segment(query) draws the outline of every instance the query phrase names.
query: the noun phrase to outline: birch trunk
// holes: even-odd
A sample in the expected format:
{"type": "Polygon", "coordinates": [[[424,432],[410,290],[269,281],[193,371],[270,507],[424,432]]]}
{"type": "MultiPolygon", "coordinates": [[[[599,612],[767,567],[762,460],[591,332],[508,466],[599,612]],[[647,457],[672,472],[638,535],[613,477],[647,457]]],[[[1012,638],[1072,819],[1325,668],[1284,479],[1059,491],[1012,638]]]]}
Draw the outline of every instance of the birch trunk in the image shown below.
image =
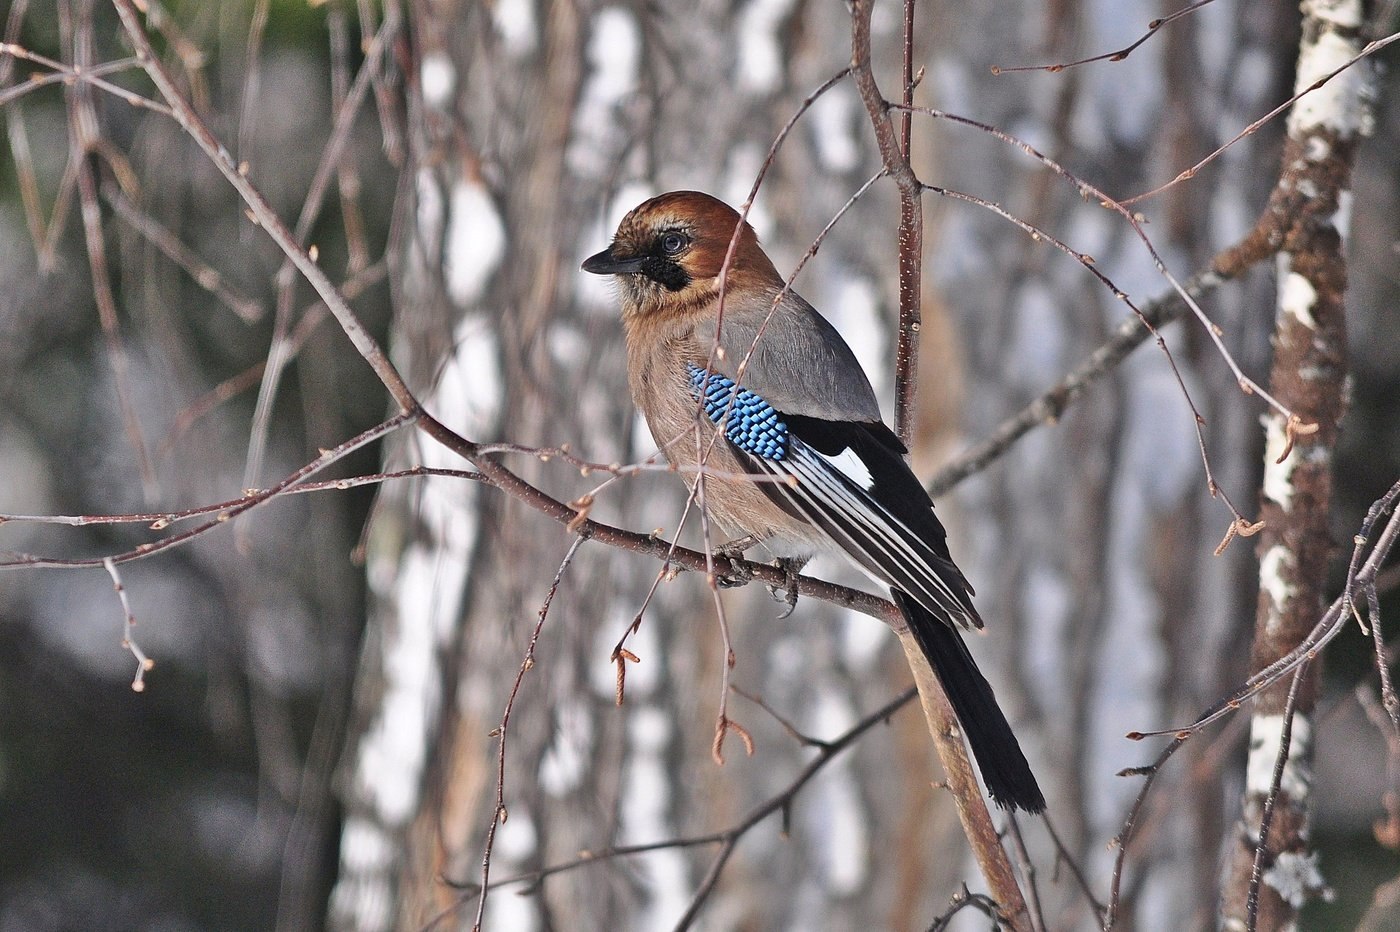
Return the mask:
{"type": "MultiPolygon", "coordinates": [[[[1324,606],[1325,585],[1334,545],[1330,530],[1334,453],[1347,403],[1346,301],[1347,269],[1343,237],[1349,226],[1352,168],[1355,149],[1371,118],[1369,67],[1361,67],[1295,103],[1289,115],[1280,178],[1264,222],[1279,240],[1274,356],[1269,392],[1315,431],[1298,435],[1282,413],[1272,410],[1263,419],[1266,438],[1260,516],[1266,524],[1259,541],[1259,594],[1250,669],[1260,670],[1291,651],[1316,624],[1324,606]]],[[[1262,694],[1253,704],[1242,816],[1234,834],[1223,885],[1222,926],[1227,929],[1295,929],[1302,905],[1327,890],[1311,842],[1312,777],[1320,664],[1313,663],[1262,694]]],[[[1359,0],[1305,2],[1295,89],[1301,92],[1360,52],[1370,9],[1359,0]]]]}

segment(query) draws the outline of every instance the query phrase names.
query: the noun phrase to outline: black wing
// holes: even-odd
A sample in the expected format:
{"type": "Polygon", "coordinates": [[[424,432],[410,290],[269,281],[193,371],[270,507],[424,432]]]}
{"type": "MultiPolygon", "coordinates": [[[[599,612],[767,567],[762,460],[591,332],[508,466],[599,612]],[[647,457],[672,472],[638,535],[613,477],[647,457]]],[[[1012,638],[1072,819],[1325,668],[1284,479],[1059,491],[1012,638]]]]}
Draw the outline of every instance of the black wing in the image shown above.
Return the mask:
{"type": "Polygon", "coordinates": [[[905,447],[882,422],[840,422],[779,413],[789,432],[789,443],[781,458],[746,454],[755,471],[790,480],[758,484],[774,502],[805,517],[835,540],[859,564],[878,579],[904,591],[934,614],[968,627],[982,627],[982,622],[971,601],[972,589],[951,558],[946,543],[946,532],[934,513],[932,503],[904,459],[905,447]]]}

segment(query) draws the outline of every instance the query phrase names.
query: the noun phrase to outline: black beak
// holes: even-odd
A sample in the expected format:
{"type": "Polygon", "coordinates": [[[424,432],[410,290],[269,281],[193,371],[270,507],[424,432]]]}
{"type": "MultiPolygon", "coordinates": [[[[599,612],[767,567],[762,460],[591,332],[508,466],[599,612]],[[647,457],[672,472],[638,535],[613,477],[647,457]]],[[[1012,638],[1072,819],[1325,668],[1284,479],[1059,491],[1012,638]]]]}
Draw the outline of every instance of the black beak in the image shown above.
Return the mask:
{"type": "Polygon", "coordinates": [[[602,275],[614,275],[640,272],[646,257],[642,256],[621,259],[615,256],[611,247],[584,260],[581,267],[586,272],[602,275]]]}

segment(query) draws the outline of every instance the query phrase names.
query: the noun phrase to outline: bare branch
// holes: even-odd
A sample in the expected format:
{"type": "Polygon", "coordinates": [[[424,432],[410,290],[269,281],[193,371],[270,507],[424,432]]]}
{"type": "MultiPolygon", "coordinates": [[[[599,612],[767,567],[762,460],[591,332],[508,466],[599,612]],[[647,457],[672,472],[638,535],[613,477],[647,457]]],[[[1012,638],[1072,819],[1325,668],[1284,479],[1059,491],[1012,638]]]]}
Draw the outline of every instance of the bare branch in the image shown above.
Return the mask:
{"type": "Polygon", "coordinates": [[[101,563],[111,578],[116,593],[120,602],[124,617],[121,644],[124,649],[130,652],[138,664],[131,686],[134,692],[143,692],[145,688],[144,678],[147,671],[153,668],[154,663],[139,646],[135,640],[133,630],[136,620],[118,569],[111,558],[104,558],[101,563]]]}
{"type": "MultiPolygon", "coordinates": [[[[709,873],[717,876],[716,865],[721,866],[739,840],[752,829],[774,813],[788,809],[806,784],[848,747],[876,725],[887,721],[918,694],[912,686],[861,719],[844,733],[828,741],[821,742],[817,756],[804,767],[783,790],[752,809],[742,818],[722,831],[637,845],[621,846],[586,852],[576,859],[491,882],[491,888],[524,883],[530,890],[550,876],[613,859],[660,851],[715,844],[725,845],[712,863],[709,873]]],[[[480,891],[477,884],[459,884],[467,897],[480,891]]],[[[703,899],[698,894],[709,889],[703,883],[691,905],[703,899]]]]}
{"type": "Polygon", "coordinates": [[[1212,0],[1197,0],[1187,6],[1148,23],[1146,32],[1138,39],[1117,51],[1099,54],[1070,62],[1045,65],[995,66],[991,67],[991,73],[995,75],[1018,72],[1041,71],[1057,73],[1067,69],[1099,61],[1117,62],[1126,59],[1131,53],[1151,39],[1161,28],[1176,20],[1185,17],[1214,1],[1212,0]]]}
{"type": "Polygon", "coordinates": [[[512,686],[499,724],[493,734],[498,738],[497,771],[495,807],[488,830],[481,862],[480,894],[472,932],[481,932],[488,894],[491,888],[489,880],[492,851],[497,827],[506,821],[508,813],[505,803],[506,758],[510,719],[525,675],[535,666],[535,651],[552,602],[560,587],[563,577],[586,537],[582,535],[575,537],[562,560],[537,614],[537,621],[530,637],[525,654],[512,686]]]}

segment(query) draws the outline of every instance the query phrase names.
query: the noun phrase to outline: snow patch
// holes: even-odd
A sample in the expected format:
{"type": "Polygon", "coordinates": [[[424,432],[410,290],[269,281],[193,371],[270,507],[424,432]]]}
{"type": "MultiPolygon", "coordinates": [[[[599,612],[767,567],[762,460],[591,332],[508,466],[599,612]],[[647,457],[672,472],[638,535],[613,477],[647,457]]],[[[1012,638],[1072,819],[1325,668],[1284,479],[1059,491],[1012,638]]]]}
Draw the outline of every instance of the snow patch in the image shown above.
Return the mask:
{"type": "Polygon", "coordinates": [[[827,688],[820,691],[815,706],[811,711],[808,726],[815,735],[833,738],[847,731],[857,723],[857,716],[848,698],[842,693],[834,689],[827,688]]]}
{"type": "Polygon", "coordinates": [[[611,104],[620,100],[635,87],[641,48],[640,33],[633,14],[622,8],[613,6],[602,10],[593,18],[593,30],[586,53],[588,62],[594,70],[585,95],[586,100],[595,104],[611,104]]]}
{"type": "Polygon", "coordinates": [[[436,718],[440,704],[431,616],[431,595],[436,581],[433,552],[415,543],[403,557],[397,616],[401,622],[386,640],[384,659],[385,692],[380,715],[361,743],[356,777],[365,796],[369,798],[382,825],[405,826],[416,808],[421,771],[426,755],[427,734],[436,718]]]}
{"type": "Polygon", "coordinates": [[[536,49],[538,28],[533,0],[498,0],[488,6],[496,32],[500,36],[508,54],[516,58],[525,56],[536,49]]]}
{"type": "Polygon", "coordinates": [[[423,57],[420,67],[420,80],[424,102],[430,107],[437,110],[445,110],[450,107],[452,93],[456,86],[456,71],[450,58],[442,52],[430,52],[423,57]]]}
{"type": "MultiPolygon", "coordinates": [[[[634,753],[625,771],[625,783],[620,805],[620,841],[625,844],[653,842],[676,835],[669,816],[671,786],[664,761],[671,736],[671,727],[666,714],[657,708],[641,708],[634,712],[629,723],[628,734],[634,753]]],[[[688,907],[691,888],[686,861],[680,851],[668,850],[649,855],[637,864],[636,871],[648,881],[649,899],[637,917],[634,928],[670,928],[688,907]]]]}
{"type": "MultiPolygon", "coordinates": [[[[1266,98],[1273,79],[1274,64],[1269,55],[1257,47],[1252,47],[1241,54],[1231,82],[1231,98],[1236,101],[1250,101],[1266,98]]],[[[1240,129],[1240,113],[1231,109],[1221,109],[1218,131],[1224,139],[1232,138],[1240,129]]],[[[1229,60],[1227,54],[1222,53],[1221,61],[1229,60]]],[[[1223,11],[1229,7],[1207,7],[1223,11]]]]}
{"type": "MultiPolygon", "coordinates": [[[[751,142],[736,145],[731,153],[726,167],[725,180],[721,185],[720,196],[737,209],[748,197],[755,178],[757,178],[767,156],[767,149],[751,142]]],[[[745,219],[754,229],[760,241],[765,241],[774,233],[775,225],[772,213],[766,208],[763,196],[760,192],[745,219]]]]}
{"type": "MultiPolygon", "coordinates": [[[[485,314],[468,314],[458,324],[454,332],[454,352],[441,374],[431,396],[431,406],[442,422],[469,437],[478,436],[490,429],[502,402],[504,390],[499,364],[497,338],[485,314]]],[[[460,457],[437,444],[424,445],[423,459],[430,465],[460,465],[460,457]]],[[[459,483],[450,482],[437,484],[455,490],[459,483]]]]}
{"type": "MultiPolygon", "coordinates": [[[[1198,22],[1198,27],[1193,32],[1198,51],[1197,59],[1204,75],[1214,86],[1222,81],[1234,50],[1241,44],[1235,24],[1233,13],[1219,4],[1210,4],[1195,11],[1194,17],[1198,22]]],[[[1237,65],[1235,87],[1238,91],[1240,70],[1237,65]]],[[[1252,95],[1246,93],[1243,99],[1252,99],[1252,95]]]]}
{"type": "Polygon", "coordinates": [[[1287,851],[1279,854],[1273,865],[1264,871],[1262,878],[1263,882],[1274,888],[1284,900],[1296,909],[1302,908],[1313,894],[1320,893],[1323,900],[1330,902],[1336,895],[1327,885],[1320,871],[1318,852],[1303,852],[1287,851]]]}
{"type": "Polygon", "coordinates": [[[783,24],[791,12],[795,0],[752,0],[741,13],[736,31],[739,43],[737,54],[738,84],[741,89],[752,92],[755,96],[774,92],[780,87],[783,75],[783,58],[781,40],[784,33],[783,24]]]}
{"type": "Polygon", "coordinates": [[[1288,443],[1285,420],[1281,415],[1271,413],[1264,416],[1265,438],[1266,442],[1262,488],[1265,497],[1275,502],[1286,512],[1290,510],[1293,491],[1293,473],[1300,460],[1296,446],[1283,461],[1279,461],[1288,443]]]}
{"type": "MultiPolygon", "coordinates": [[[[1155,108],[1142,106],[1142,102],[1160,100],[1164,97],[1161,60],[1165,44],[1150,42],[1136,50],[1128,60],[1112,68],[1093,69],[1082,76],[1088,93],[1081,94],[1072,119],[1073,137],[1091,152],[1109,143],[1144,143],[1159,127],[1159,113],[1155,108]]],[[[1092,34],[1084,37],[1086,46],[1092,48],[1121,48],[1136,40],[1141,32],[1141,23],[1135,16],[1125,13],[1123,0],[1093,0],[1086,12],[1085,24],[1091,24],[1092,34]]]]}
{"type": "Polygon", "coordinates": [[[390,885],[384,874],[371,877],[361,876],[343,876],[333,890],[329,907],[332,915],[339,918],[345,927],[360,929],[387,929],[392,927],[393,903],[390,885]]]}
{"type": "Polygon", "coordinates": [[[1254,221],[1255,213],[1236,186],[1228,186],[1228,190],[1219,190],[1214,199],[1214,208],[1209,219],[1209,226],[1211,241],[1217,243],[1238,241],[1250,229],[1254,221]]]}
{"type": "MultiPolygon", "coordinates": [[[[1148,360],[1143,360],[1138,381],[1129,388],[1133,414],[1129,428],[1125,467],[1138,484],[1145,503],[1156,510],[1175,510],[1201,470],[1192,418],[1183,401],[1180,386],[1160,352],[1148,360]]],[[[1181,376],[1194,397],[1200,397],[1202,391],[1191,371],[1184,371],[1181,376]]]]}
{"type": "Polygon", "coordinates": [[[522,806],[520,811],[511,810],[509,818],[498,827],[494,849],[495,854],[507,860],[521,862],[533,855],[538,847],[538,834],[534,822],[522,806]]]}
{"type": "MultiPolygon", "coordinates": [[[[1282,715],[1255,715],[1251,721],[1251,729],[1246,777],[1246,793],[1261,797],[1266,796],[1271,790],[1274,770],[1282,741],[1284,719],[1282,715]]],[[[1282,774],[1281,789],[1295,800],[1303,800],[1309,794],[1312,782],[1311,754],[1312,740],[1310,718],[1301,714],[1295,714],[1291,728],[1288,755],[1282,774]]]]}
{"type": "Polygon", "coordinates": [[[591,353],[589,341],[577,327],[564,323],[550,329],[547,335],[547,344],[551,359],[563,370],[576,366],[590,357],[591,353]]]}
{"type": "Polygon", "coordinates": [[[1260,588],[1270,596],[1273,606],[1270,615],[1270,625],[1292,598],[1296,588],[1286,580],[1285,574],[1294,567],[1294,557],[1285,545],[1279,544],[1270,548],[1260,560],[1260,588]]]}
{"type": "Polygon", "coordinates": [[[352,815],[346,819],[342,833],[342,863],[345,868],[357,871],[380,870],[390,865],[396,855],[395,846],[379,826],[362,817],[352,815]]]}
{"type": "Polygon", "coordinates": [[[556,797],[562,797],[578,787],[588,770],[594,735],[593,721],[587,707],[577,702],[556,708],[554,740],[546,750],[540,763],[539,782],[545,792],[556,797]]]}
{"type": "MultiPolygon", "coordinates": [[[[1332,130],[1342,139],[1348,139],[1360,133],[1365,113],[1362,92],[1365,64],[1360,64],[1340,73],[1321,87],[1306,94],[1294,103],[1288,117],[1288,134],[1296,139],[1313,130],[1332,130]]],[[[1358,44],[1331,31],[1322,34],[1315,43],[1303,47],[1300,53],[1295,84],[1295,93],[1301,93],[1322,78],[1342,67],[1360,50],[1358,44]]],[[[1355,0],[1350,0],[1338,6],[1359,6],[1355,0]]]]}
{"type": "Polygon", "coordinates": [[[1043,563],[1035,563],[1028,567],[1020,610],[1027,623],[1022,627],[1028,641],[1022,653],[1025,670],[1024,687],[1035,694],[1037,706],[1043,708],[1062,708],[1069,701],[1062,663],[1065,640],[1065,630],[1073,600],[1070,583],[1063,573],[1043,563]]]}
{"type": "MultiPolygon", "coordinates": [[[[814,789],[813,805],[805,810],[807,822],[816,841],[816,859],[824,877],[823,887],[830,894],[847,897],[860,889],[868,873],[869,838],[860,817],[866,808],[860,798],[859,788],[846,757],[832,765],[814,789]]],[[[803,727],[811,734],[830,738],[842,734],[854,726],[858,717],[852,704],[842,691],[827,686],[819,689],[814,706],[804,718],[803,727]]]]}
{"type": "MultiPolygon", "coordinates": [[[[430,168],[423,168],[418,172],[415,180],[416,196],[416,212],[418,236],[425,244],[437,244],[442,230],[445,207],[445,202],[435,174],[430,168]]],[[[410,254],[417,254],[417,250],[410,250],[410,254]]]]}
{"type": "MultiPolygon", "coordinates": [[[[667,659],[658,639],[656,621],[644,619],[640,627],[627,639],[627,647],[639,658],[639,662],[627,662],[625,686],[627,699],[645,699],[654,695],[664,675],[667,659]]],[[[619,636],[632,621],[632,614],[619,612],[610,616],[606,624],[600,625],[595,635],[595,645],[589,656],[590,683],[595,694],[610,701],[616,697],[616,664],[609,658],[619,636]]]]}
{"type": "Polygon", "coordinates": [[[886,630],[881,624],[865,615],[850,609],[843,609],[839,615],[838,630],[842,661],[851,671],[859,672],[871,669],[876,662],[883,647],[888,641],[886,630]]]}
{"type": "MultiPolygon", "coordinates": [[[[582,238],[582,242],[590,245],[585,251],[577,255],[575,261],[580,265],[589,256],[601,250],[611,239],[620,222],[629,211],[655,194],[654,188],[641,182],[633,181],[622,185],[606,208],[604,217],[582,238]]],[[[610,318],[618,314],[617,284],[612,276],[584,274],[575,277],[578,296],[586,309],[594,309],[610,318]]]]}
{"type": "Polygon", "coordinates": [[[851,171],[859,165],[861,148],[853,131],[858,102],[853,91],[843,85],[832,89],[815,101],[810,110],[811,130],[819,161],[829,173],[838,174],[851,171]]]}
{"type": "Polygon", "coordinates": [[[498,211],[484,185],[478,180],[466,180],[456,185],[451,194],[451,204],[446,241],[445,274],[448,293],[459,307],[469,306],[479,299],[504,256],[507,243],[506,232],[498,211]]]}
{"type": "MultiPolygon", "coordinates": [[[[472,506],[479,491],[459,482],[429,478],[422,485],[419,517],[429,539],[408,544],[401,555],[372,550],[368,574],[381,598],[390,605],[383,637],[384,694],[379,714],[360,743],[355,773],[359,794],[371,806],[381,826],[404,826],[416,809],[428,738],[441,707],[437,652],[456,624],[468,568],[479,528],[472,506]]],[[[484,316],[470,313],[457,327],[455,351],[428,400],[445,424],[470,436],[479,435],[496,416],[502,393],[494,336],[484,316]]],[[[428,465],[461,465],[454,455],[435,444],[423,447],[423,462],[428,465]]]]}
{"type": "Polygon", "coordinates": [[[1360,0],[1303,0],[1302,9],[1305,16],[1321,20],[1346,29],[1357,29],[1363,24],[1360,0]]]}
{"type": "Polygon", "coordinates": [[[640,30],[633,14],[614,5],[601,10],[592,19],[592,30],[585,53],[589,75],[582,90],[573,120],[574,136],[569,146],[567,160],[571,168],[584,177],[602,178],[615,170],[619,133],[614,111],[635,90],[638,80],[641,45],[640,30]]]}
{"type": "MultiPolygon", "coordinates": [[[[1141,763],[1139,747],[1123,739],[1124,734],[1162,717],[1163,709],[1154,698],[1156,685],[1165,673],[1166,659],[1158,624],[1163,609],[1145,567],[1139,531],[1148,517],[1142,481],[1116,483],[1109,509],[1108,569],[1105,573],[1107,596],[1102,615],[1113,622],[1107,625],[1096,648],[1100,664],[1112,664],[1114,675],[1098,680],[1091,708],[1096,709],[1085,769],[1085,791],[1094,825],[1103,826],[1116,825],[1136,791],[1133,783],[1112,776],[1124,767],[1141,763]]],[[[1118,473],[1134,475],[1125,463],[1118,473]]],[[[1145,416],[1139,412],[1132,415],[1135,421],[1145,416]]]]}
{"type": "Polygon", "coordinates": [[[1015,311],[1015,323],[1010,356],[1017,361],[1014,372],[1006,373],[1007,378],[1017,385],[1038,392],[1045,384],[1053,384],[1060,376],[1064,368],[1066,324],[1058,310],[1063,297],[1052,293],[1045,284],[1030,284],[1020,289],[1014,301],[1015,311]]]}
{"type": "Polygon", "coordinates": [[[882,395],[892,386],[893,377],[889,373],[885,349],[887,328],[882,318],[878,291],[870,280],[844,265],[833,269],[835,284],[830,290],[832,300],[823,314],[842,335],[877,392],[882,395]]]}
{"type": "Polygon", "coordinates": [[[869,870],[869,838],[863,819],[864,805],[860,798],[859,788],[847,765],[843,762],[827,775],[816,796],[812,817],[821,846],[817,853],[824,876],[823,890],[829,895],[840,897],[853,895],[864,886],[869,870]]]}
{"type": "Polygon", "coordinates": [[[1317,330],[1317,323],[1311,311],[1317,300],[1317,293],[1310,281],[1299,273],[1290,272],[1285,278],[1279,292],[1279,308],[1282,313],[1295,317],[1298,321],[1311,330],[1317,330]]]}
{"type": "Polygon", "coordinates": [[[610,237],[612,233],[631,210],[658,193],[653,187],[641,181],[632,181],[620,186],[608,208],[607,229],[605,236],[610,237]]]}
{"type": "Polygon", "coordinates": [[[491,897],[488,902],[482,927],[486,929],[511,930],[509,932],[533,932],[540,927],[535,898],[507,893],[491,897]]]}
{"type": "Polygon", "coordinates": [[[1354,192],[1349,189],[1337,192],[1338,208],[1332,220],[1341,238],[1344,253],[1350,244],[1351,220],[1354,202],[1354,192]]]}

